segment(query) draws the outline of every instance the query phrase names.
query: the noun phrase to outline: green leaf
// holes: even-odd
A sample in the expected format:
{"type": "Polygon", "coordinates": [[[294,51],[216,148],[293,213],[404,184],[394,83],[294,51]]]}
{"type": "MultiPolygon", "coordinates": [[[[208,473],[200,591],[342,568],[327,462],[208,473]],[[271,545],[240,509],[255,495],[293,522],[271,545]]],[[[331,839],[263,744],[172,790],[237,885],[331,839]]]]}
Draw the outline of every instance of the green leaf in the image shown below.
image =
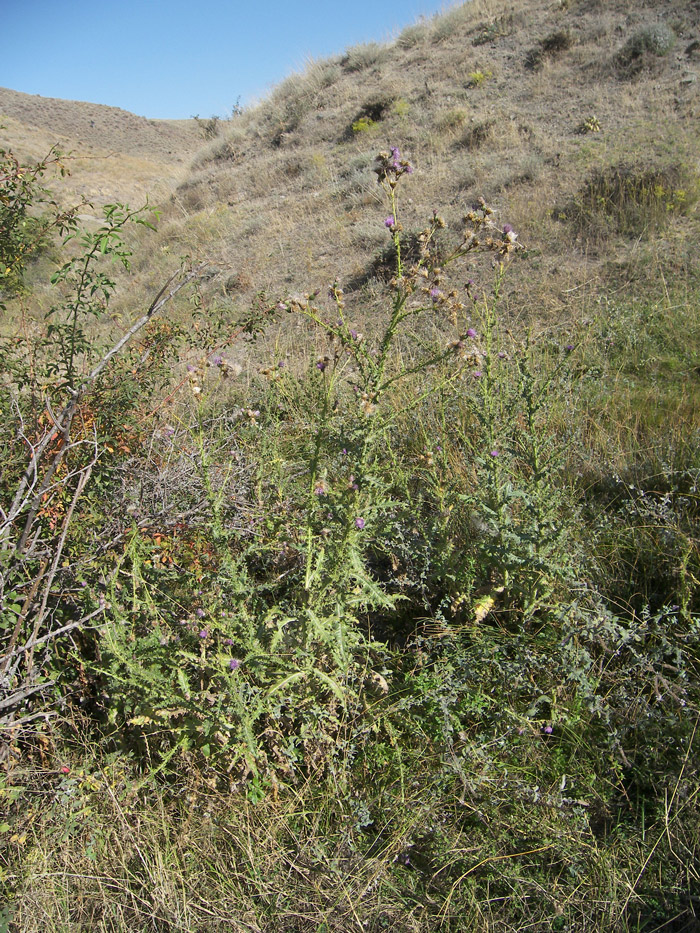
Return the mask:
{"type": "Polygon", "coordinates": [[[180,687],[183,693],[188,700],[190,696],[190,687],[184,672],[180,667],[177,671],[177,680],[180,687]]]}

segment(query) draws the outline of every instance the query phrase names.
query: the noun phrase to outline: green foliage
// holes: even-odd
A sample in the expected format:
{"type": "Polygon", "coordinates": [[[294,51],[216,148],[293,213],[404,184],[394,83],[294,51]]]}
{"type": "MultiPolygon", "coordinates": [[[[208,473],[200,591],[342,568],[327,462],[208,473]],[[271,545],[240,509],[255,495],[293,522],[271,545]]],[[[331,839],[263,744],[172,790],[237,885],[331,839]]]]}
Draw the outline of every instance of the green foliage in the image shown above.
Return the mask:
{"type": "Polygon", "coordinates": [[[593,114],[582,121],[577,127],[576,132],[580,135],[586,135],[590,133],[596,133],[600,132],[601,128],[599,121],[593,114]]]}
{"type": "Polygon", "coordinates": [[[48,190],[43,185],[43,178],[49,170],[58,170],[61,174],[65,174],[61,153],[54,146],[43,159],[34,164],[26,165],[21,163],[10,150],[0,149],[0,286],[3,292],[14,293],[19,287],[28,261],[46,241],[52,230],[64,233],[74,228],[76,209],[61,212],[51,199],[48,190]],[[44,214],[39,213],[40,206],[44,208],[44,214]]]}
{"type": "Polygon", "coordinates": [[[51,320],[46,331],[46,338],[55,355],[47,361],[47,376],[54,379],[58,387],[76,391],[79,382],[87,376],[93,364],[95,353],[99,351],[88,336],[86,327],[105,313],[117,285],[111,275],[97,265],[104,257],[128,270],[132,253],[122,239],[124,229],[129,223],[154,228],[144,214],[148,209],[131,210],[124,205],[108,205],[103,209],[104,224],[94,232],[72,233],[64,240],[64,245],[75,241],[80,252],[61,266],[52,276],[51,283],[67,295],[64,301],[52,307],[46,316],[51,320]]]}
{"type": "Polygon", "coordinates": [[[376,121],[367,116],[362,116],[352,123],[352,132],[357,135],[367,133],[376,126],[376,121]]]}
{"type": "MultiPolygon", "coordinates": [[[[128,452],[140,433],[132,415],[162,376],[163,336],[152,330],[153,352],[146,366],[134,360],[115,385],[115,357],[183,285],[174,283],[167,297],[160,293],[147,313],[112,347],[87,336],[88,321],[104,317],[116,283],[102,268],[104,261],[117,260],[127,269],[130,253],[122,237],[127,224],[146,224],[140,213],[118,204],[105,208],[105,224],[93,233],[78,234],[73,215],[58,213],[44,224],[44,230],[57,229],[66,233],[63,246],[81,250],[61,266],[53,278],[53,285],[64,290],[64,300],[48,312],[48,325],[23,326],[2,341],[5,375],[0,394],[0,414],[4,427],[0,523],[0,628],[6,643],[1,679],[3,724],[18,729],[37,718],[30,696],[37,700],[56,685],[66,660],[62,656],[54,668],[50,663],[57,636],[82,627],[100,614],[101,605],[90,591],[80,592],[85,582],[74,568],[91,559],[91,546],[101,535],[85,534],[90,525],[90,480],[104,498],[110,496],[110,460],[116,449],[128,452]]],[[[35,180],[20,190],[16,200],[29,212],[45,163],[41,163],[25,173],[35,180]]],[[[15,267],[21,270],[27,251],[17,247],[16,229],[9,223],[4,251],[15,256],[15,267]]],[[[104,523],[104,512],[96,510],[104,523]]]]}
{"type": "Polygon", "coordinates": [[[484,72],[479,69],[468,74],[469,81],[467,86],[475,88],[481,87],[493,74],[489,71],[484,72]]]}

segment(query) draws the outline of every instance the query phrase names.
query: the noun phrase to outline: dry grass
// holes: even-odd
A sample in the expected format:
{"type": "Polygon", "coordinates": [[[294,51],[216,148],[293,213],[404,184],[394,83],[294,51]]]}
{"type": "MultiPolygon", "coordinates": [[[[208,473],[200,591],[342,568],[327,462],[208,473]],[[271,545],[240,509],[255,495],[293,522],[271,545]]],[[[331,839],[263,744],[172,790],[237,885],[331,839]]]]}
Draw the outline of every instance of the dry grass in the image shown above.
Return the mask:
{"type": "Polygon", "coordinates": [[[660,19],[692,29],[692,3],[670,2],[632,10],[628,3],[608,4],[532,2],[514,18],[508,3],[492,0],[455,7],[441,17],[422,21],[404,31],[393,45],[356,47],[340,59],[310,63],[305,72],[290,77],[261,105],[232,120],[222,137],[197,156],[190,175],[174,195],[170,222],[188,224],[182,214],[212,216],[212,207],[229,214],[232,236],[224,243],[213,232],[210,245],[222,266],[222,283],[244,265],[249,271],[250,286],[235,292],[238,305],[263,287],[270,295],[323,288],[331,281],[360,281],[381,247],[383,219],[370,168],[375,152],[389,145],[399,145],[417,166],[402,224],[408,229],[419,229],[426,219],[416,205],[439,205],[449,223],[457,225],[466,208],[482,195],[518,230],[530,249],[549,258],[538,292],[547,290],[552,269],[566,269],[567,285],[600,277],[612,254],[623,257],[628,246],[624,239],[607,242],[605,262],[556,219],[556,209],[582,187],[591,172],[617,162],[623,150],[640,167],[661,163],[680,151],[691,166],[697,157],[697,137],[688,118],[699,106],[690,86],[682,85],[685,63],[668,56],[661,75],[639,75],[634,84],[620,81],[614,67],[615,55],[633,33],[660,19]],[[600,123],[600,132],[583,137],[577,130],[590,115],[600,123]],[[537,68],[527,67],[532,48],[542,52],[537,68]],[[469,74],[491,75],[476,83],[469,74]],[[338,231],[350,227],[354,232],[349,238],[338,231]]]}

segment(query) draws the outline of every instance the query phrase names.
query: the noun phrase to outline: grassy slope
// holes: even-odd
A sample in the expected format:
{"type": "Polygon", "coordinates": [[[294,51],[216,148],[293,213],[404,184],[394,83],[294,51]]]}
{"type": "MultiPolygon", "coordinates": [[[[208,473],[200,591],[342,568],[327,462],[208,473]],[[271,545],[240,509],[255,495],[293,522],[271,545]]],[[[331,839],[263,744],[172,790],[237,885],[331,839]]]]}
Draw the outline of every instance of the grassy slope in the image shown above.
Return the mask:
{"type": "Polygon", "coordinates": [[[402,220],[406,229],[421,229],[431,209],[438,208],[449,224],[458,224],[466,209],[482,196],[516,228],[535,257],[526,284],[518,282],[519,306],[528,303],[538,318],[567,309],[577,288],[594,293],[614,264],[647,262],[649,253],[679,252],[690,245],[685,229],[682,242],[645,245],[635,237],[600,239],[557,218],[594,171],[623,163],[645,167],[675,163],[697,165],[698,52],[685,53],[698,29],[692,3],[670,1],[645,4],[533,2],[522,4],[476,0],[440,18],[411,27],[390,46],[353,48],[337,59],[312,63],[304,73],[290,76],[259,106],[236,118],[224,134],[196,157],[190,176],[178,189],[162,231],[195,248],[205,247],[221,262],[221,289],[234,300],[264,288],[272,295],[322,287],[336,279],[346,286],[370,280],[364,300],[371,299],[371,263],[385,242],[379,197],[371,170],[376,150],[398,144],[417,167],[402,220]],[[635,78],[626,77],[615,59],[633,34],[663,20],[680,35],[668,56],[648,56],[635,78]],[[596,117],[601,132],[580,133],[587,117],[596,117]],[[368,129],[352,132],[364,113],[377,119],[368,129]]]}

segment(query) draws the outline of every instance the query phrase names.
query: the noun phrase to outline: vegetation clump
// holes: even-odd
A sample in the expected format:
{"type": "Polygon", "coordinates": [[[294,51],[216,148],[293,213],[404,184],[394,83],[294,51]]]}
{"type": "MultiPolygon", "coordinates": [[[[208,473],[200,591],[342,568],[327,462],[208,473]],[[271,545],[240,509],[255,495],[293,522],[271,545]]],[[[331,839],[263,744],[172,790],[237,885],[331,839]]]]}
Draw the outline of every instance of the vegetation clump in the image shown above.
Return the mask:
{"type": "Polygon", "coordinates": [[[653,68],[668,55],[675,44],[676,36],[672,29],[664,23],[660,23],[642,28],[633,34],[619,51],[616,57],[616,64],[620,77],[633,78],[646,68],[653,68]]]}
{"type": "Polygon", "coordinates": [[[604,241],[611,231],[630,237],[646,236],[664,227],[673,219],[685,215],[697,201],[700,191],[698,178],[679,165],[648,167],[621,163],[610,167],[594,171],[564,214],[574,224],[577,234],[593,241],[604,241]]]}

